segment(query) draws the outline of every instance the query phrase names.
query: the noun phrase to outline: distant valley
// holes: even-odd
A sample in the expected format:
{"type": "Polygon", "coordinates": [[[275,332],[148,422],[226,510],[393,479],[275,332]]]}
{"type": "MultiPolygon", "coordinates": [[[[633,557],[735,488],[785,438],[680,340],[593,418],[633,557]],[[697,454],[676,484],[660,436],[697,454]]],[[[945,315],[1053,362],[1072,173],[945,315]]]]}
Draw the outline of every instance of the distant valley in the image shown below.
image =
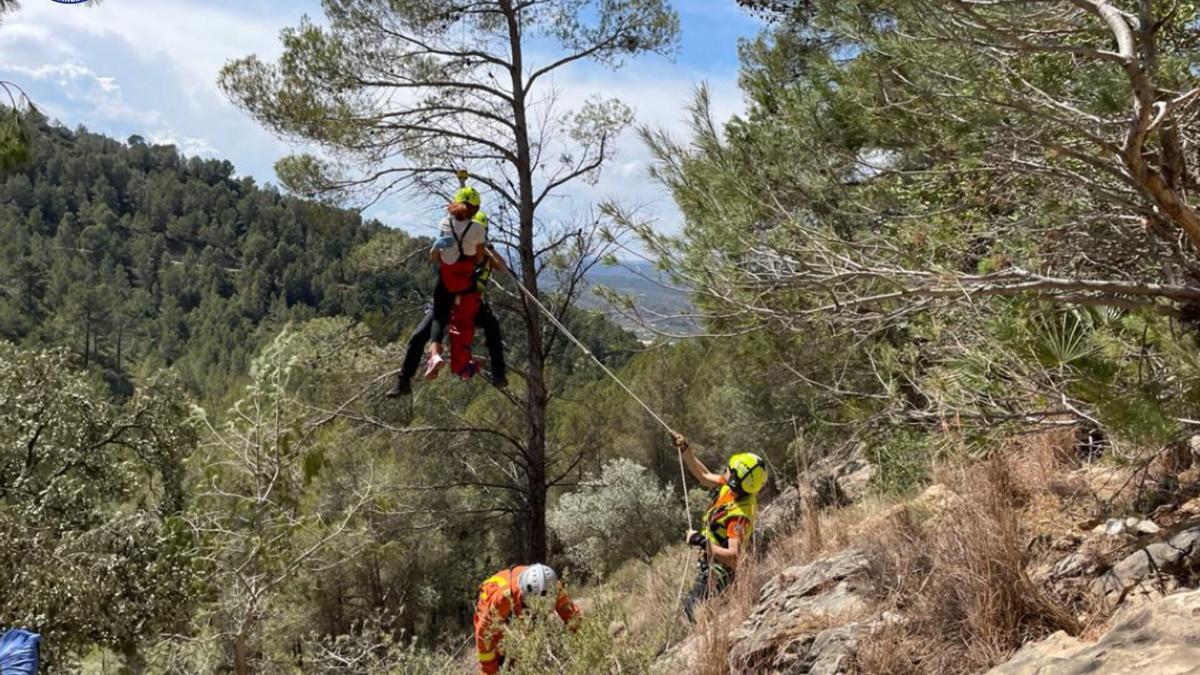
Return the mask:
{"type": "Polygon", "coordinates": [[[616,323],[637,334],[640,339],[649,340],[662,337],[658,332],[676,335],[696,335],[701,331],[695,320],[689,316],[696,312],[687,293],[671,284],[653,264],[643,261],[624,261],[614,266],[597,266],[588,275],[589,288],[580,293],[579,305],[584,308],[600,311],[616,323]],[[632,298],[634,306],[634,312],[615,306],[595,291],[599,286],[632,298]]]}

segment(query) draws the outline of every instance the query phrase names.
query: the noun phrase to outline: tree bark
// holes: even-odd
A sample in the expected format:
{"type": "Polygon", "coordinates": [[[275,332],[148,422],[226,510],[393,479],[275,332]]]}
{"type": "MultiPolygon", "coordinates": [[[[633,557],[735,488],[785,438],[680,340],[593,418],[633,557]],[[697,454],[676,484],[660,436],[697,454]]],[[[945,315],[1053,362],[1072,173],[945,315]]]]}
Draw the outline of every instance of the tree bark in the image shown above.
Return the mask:
{"type": "MultiPolygon", "coordinates": [[[[526,469],[527,478],[523,530],[523,551],[527,562],[545,562],[547,554],[546,515],[546,420],[548,399],[545,381],[541,319],[536,306],[526,298],[523,303],[527,333],[528,364],[526,422],[527,426],[526,469]]],[[[532,296],[540,297],[537,280],[536,250],[534,238],[535,210],[532,162],[526,106],[526,96],[523,68],[522,38],[517,15],[510,0],[501,0],[501,6],[507,18],[512,56],[510,73],[512,84],[512,101],[517,160],[518,188],[519,248],[522,282],[532,296]]]]}
{"type": "Polygon", "coordinates": [[[249,671],[248,660],[248,647],[246,635],[240,632],[235,639],[235,671],[236,675],[248,675],[249,671]]]}

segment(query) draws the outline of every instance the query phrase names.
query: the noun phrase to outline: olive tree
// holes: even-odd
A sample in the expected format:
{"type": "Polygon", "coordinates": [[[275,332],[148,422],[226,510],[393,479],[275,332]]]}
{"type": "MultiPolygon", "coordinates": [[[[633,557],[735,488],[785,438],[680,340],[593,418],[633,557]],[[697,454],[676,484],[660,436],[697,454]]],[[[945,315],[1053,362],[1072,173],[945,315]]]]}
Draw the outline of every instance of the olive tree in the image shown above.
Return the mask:
{"type": "Polygon", "coordinates": [[[297,333],[289,328],[276,337],[253,362],[245,395],[230,408],[223,424],[213,423],[201,408],[194,412],[208,434],[200,452],[202,470],[193,515],[193,526],[206,545],[202,561],[210,573],[218,598],[201,622],[217,629],[219,639],[232,647],[234,671],[240,675],[256,670],[256,637],[261,633],[263,620],[285,586],[333,567],[355,554],[350,535],[353,523],[376,494],[370,462],[329,480],[345,481],[344,492],[333,497],[311,487],[323,470],[329,448],[318,437],[305,431],[307,409],[295,395],[292,377],[299,360],[295,353],[297,333]]]}
{"type": "MultiPolygon", "coordinates": [[[[230,98],[276,134],[320,148],[320,156],[302,155],[282,159],[276,169],[286,186],[303,194],[369,203],[398,192],[433,195],[464,167],[500,203],[500,217],[494,220],[493,237],[509,255],[520,281],[533,297],[540,297],[539,276],[548,267],[570,267],[569,278],[557,286],[573,290],[588,265],[597,261],[595,228],[554,227],[539,215],[549,200],[571,182],[594,181],[614,150],[615,137],[632,121],[631,109],[617,100],[571,92],[584,102],[570,110],[562,104],[554,76],[566,77],[570,66],[587,60],[616,68],[641,53],[669,53],[676,44],[679,19],[666,0],[323,0],[326,26],[307,21],[282,33],[283,54],[275,64],[250,56],[226,65],[219,82],[230,98]]],[[[514,470],[505,472],[519,496],[518,523],[527,557],[542,559],[547,550],[545,516],[547,490],[578,461],[566,458],[558,468],[547,458],[546,421],[551,392],[546,380],[546,360],[555,340],[533,302],[522,298],[526,395],[522,401],[524,438],[503,448],[514,470]]],[[[561,292],[553,311],[566,314],[571,296],[561,292]]]]}
{"type": "Polygon", "coordinates": [[[145,644],[162,632],[174,631],[185,625],[195,598],[191,593],[198,573],[190,560],[195,548],[183,519],[182,462],[197,445],[196,431],[186,423],[186,397],[177,389],[158,383],[141,388],[121,406],[107,401],[102,387],[72,365],[67,351],[27,352],[0,341],[0,540],[0,613],[2,624],[34,627],[46,637],[48,668],[72,669],[75,659],[98,646],[116,650],[136,669],[145,644]]]}

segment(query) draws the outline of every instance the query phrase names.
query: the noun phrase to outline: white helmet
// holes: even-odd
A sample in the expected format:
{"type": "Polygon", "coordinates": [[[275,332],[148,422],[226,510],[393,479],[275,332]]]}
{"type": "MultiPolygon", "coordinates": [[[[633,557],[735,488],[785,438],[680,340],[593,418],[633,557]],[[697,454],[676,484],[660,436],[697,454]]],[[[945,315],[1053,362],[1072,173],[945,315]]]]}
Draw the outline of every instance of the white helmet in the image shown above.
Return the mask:
{"type": "Polygon", "coordinates": [[[533,564],[526,568],[519,576],[518,583],[521,593],[525,596],[544,596],[557,584],[557,575],[553,569],[543,564],[533,564]]]}

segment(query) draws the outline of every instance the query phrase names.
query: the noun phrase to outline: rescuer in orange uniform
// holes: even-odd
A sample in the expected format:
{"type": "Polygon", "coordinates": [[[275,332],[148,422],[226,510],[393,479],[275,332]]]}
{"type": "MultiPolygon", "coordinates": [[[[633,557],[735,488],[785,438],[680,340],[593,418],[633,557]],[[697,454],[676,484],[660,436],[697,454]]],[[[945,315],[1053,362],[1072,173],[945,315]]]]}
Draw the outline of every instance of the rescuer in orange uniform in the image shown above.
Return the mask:
{"type": "Polygon", "coordinates": [[[572,621],[581,615],[580,611],[572,601],[558,581],[556,573],[547,565],[535,564],[528,566],[518,566],[501,571],[484,581],[481,586],[474,618],[475,636],[481,674],[491,675],[498,672],[504,661],[500,645],[505,624],[513,617],[521,615],[526,609],[525,599],[556,593],[556,599],[554,608],[559,617],[570,626],[572,621]]]}

